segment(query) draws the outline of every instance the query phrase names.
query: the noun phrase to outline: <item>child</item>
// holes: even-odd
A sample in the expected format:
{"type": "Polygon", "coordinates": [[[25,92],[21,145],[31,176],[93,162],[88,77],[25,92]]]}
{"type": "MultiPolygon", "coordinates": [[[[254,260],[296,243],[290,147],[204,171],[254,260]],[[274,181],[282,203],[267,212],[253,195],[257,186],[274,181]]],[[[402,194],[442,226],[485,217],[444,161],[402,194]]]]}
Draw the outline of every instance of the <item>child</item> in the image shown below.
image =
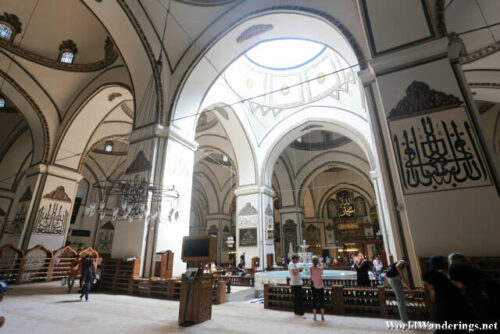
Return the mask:
{"type": "MultiPolygon", "coordinates": [[[[5,281],[0,281],[0,303],[6,295],[6,292],[11,289],[7,284],[5,281]]],[[[5,318],[2,316],[0,316],[0,329],[4,324],[5,322],[5,318]]]]}

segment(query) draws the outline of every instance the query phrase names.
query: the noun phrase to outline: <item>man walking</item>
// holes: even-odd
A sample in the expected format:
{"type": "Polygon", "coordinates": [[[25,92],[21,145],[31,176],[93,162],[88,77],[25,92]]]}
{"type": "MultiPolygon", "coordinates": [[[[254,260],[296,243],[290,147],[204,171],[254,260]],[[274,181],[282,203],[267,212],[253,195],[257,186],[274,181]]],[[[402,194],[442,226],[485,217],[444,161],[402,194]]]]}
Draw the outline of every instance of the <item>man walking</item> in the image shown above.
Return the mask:
{"type": "Polygon", "coordinates": [[[289,264],[288,267],[291,279],[291,285],[292,291],[294,298],[294,311],[295,315],[300,316],[304,319],[306,319],[304,315],[303,301],[302,294],[302,285],[303,283],[300,274],[303,270],[303,268],[298,269],[297,264],[299,260],[298,255],[293,255],[292,260],[289,264]]]}
{"type": "Polygon", "coordinates": [[[405,294],[404,287],[406,287],[411,294],[411,288],[403,270],[407,265],[408,260],[405,256],[402,259],[388,266],[385,277],[387,278],[389,284],[393,290],[396,296],[400,318],[402,322],[407,323],[409,320],[406,307],[405,300],[405,294]]]}

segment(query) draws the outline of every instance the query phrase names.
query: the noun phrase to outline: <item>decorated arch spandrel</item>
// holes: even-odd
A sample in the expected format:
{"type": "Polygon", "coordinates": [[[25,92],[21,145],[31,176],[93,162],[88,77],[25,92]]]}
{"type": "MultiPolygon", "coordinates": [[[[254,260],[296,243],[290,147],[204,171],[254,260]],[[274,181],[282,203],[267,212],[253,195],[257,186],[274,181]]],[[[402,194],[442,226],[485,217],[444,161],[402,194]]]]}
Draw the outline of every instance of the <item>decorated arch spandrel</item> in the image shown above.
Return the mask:
{"type": "Polygon", "coordinates": [[[46,281],[48,276],[52,275],[51,274],[53,255],[52,251],[42,245],[37,245],[26,252],[25,258],[25,262],[23,267],[21,277],[18,277],[18,281],[23,283],[27,282],[31,282],[46,281]]]}
{"type": "Polygon", "coordinates": [[[96,250],[91,247],[87,247],[89,248],[83,250],[79,252],[79,257],[82,258],[85,256],[88,256],[95,257],[97,261],[99,258],[99,254],[96,250]]]}
{"type": "Polygon", "coordinates": [[[72,261],[78,258],[78,253],[75,249],[70,246],[66,246],[54,251],[54,264],[51,277],[51,280],[61,279],[68,276],[71,264],[72,261]]]}

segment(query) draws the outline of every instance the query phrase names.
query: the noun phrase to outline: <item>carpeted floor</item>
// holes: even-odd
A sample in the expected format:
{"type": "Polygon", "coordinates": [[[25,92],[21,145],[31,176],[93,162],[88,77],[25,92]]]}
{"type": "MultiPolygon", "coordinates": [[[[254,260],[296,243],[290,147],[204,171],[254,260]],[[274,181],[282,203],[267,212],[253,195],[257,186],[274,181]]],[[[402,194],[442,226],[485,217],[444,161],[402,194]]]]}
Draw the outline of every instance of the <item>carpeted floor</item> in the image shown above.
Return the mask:
{"type": "Polygon", "coordinates": [[[80,302],[77,293],[68,295],[58,282],[48,283],[14,286],[0,306],[1,313],[6,317],[6,322],[0,332],[13,334],[74,333],[96,334],[103,333],[203,333],[218,334],[271,333],[275,334],[288,333],[350,333],[354,334],[367,333],[396,333],[387,329],[385,320],[379,319],[332,316],[326,316],[326,322],[312,322],[312,314],[307,314],[306,320],[295,317],[292,313],[268,310],[264,309],[263,304],[246,301],[234,302],[213,306],[212,320],[184,329],[179,328],[177,322],[179,302],[119,295],[97,294],[90,295],[90,302],[80,302]]]}

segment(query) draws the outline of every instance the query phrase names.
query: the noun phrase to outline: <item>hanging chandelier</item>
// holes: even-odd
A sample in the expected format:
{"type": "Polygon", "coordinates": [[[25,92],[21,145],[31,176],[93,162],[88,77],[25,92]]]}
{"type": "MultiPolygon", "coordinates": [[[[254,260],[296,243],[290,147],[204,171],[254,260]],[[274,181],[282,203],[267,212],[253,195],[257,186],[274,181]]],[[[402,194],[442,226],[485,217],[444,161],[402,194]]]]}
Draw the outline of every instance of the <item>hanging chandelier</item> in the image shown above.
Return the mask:
{"type": "MultiPolygon", "coordinates": [[[[113,221],[120,219],[127,220],[131,222],[135,219],[144,219],[148,213],[148,218],[155,219],[159,216],[161,209],[161,205],[169,204],[169,222],[173,217],[177,218],[179,214],[177,210],[179,193],[174,186],[168,187],[148,182],[145,178],[139,178],[136,174],[133,179],[127,180],[118,180],[111,182],[107,181],[94,183],[92,187],[95,191],[101,192],[103,198],[109,199],[115,197],[117,205],[112,210],[112,217],[113,221]]],[[[89,216],[93,216],[97,213],[102,221],[106,215],[106,201],[102,198],[98,205],[92,200],[85,209],[85,214],[89,216]]]]}

